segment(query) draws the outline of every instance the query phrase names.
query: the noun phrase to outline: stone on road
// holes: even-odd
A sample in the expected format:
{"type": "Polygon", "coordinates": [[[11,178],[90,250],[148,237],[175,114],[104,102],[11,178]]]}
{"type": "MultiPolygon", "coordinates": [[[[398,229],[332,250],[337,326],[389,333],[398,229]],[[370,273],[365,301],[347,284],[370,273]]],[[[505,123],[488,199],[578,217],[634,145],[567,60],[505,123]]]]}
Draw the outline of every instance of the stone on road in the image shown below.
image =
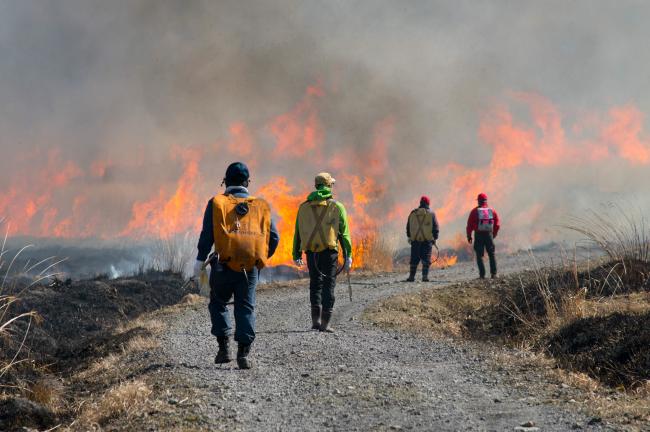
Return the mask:
{"type": "MultiPolygon", "coordinates": [[[[432,341],[405,333],[384,331],[360,319],[363,310],[374,302],[392,295],[476,277],[471,265],[460,264],[449,269],[432,272],[432,282],[426,285],[401,282],[403,275],[388,275],[364,279],[362,284],[355,285],[355,302],[349,302],[340,285],[333,323],[338,332],[331,334],[312,331],[307,287],[258,291],[257,318],[257,337],[251,354],[256,366],[251,370],[240,370],[232,363],[221,366],[212,363],[217,347],[216,339],[211,335],[207,308],[199,311],[189,310],[175,318],[163,342],[165,354],[175,365],[178,374],[205,391],[206,399],[200,405],[204,415],[218,430],[270,431],[339,430],[343,431],[392,430],[524,430],[566,431],[576,424],[585,424],[585,430],[602,430],[602,424],[587,425],[588,418],[556,406],[530,402],[535,392],[512,388],[501,382],[501,376],[470,351],[449,342],[432,341]],[[535,425],[525,429],[522,425],[535,425]]],[[[501,264],[517,270],[518,261],[512,257],[501,264]]]]}

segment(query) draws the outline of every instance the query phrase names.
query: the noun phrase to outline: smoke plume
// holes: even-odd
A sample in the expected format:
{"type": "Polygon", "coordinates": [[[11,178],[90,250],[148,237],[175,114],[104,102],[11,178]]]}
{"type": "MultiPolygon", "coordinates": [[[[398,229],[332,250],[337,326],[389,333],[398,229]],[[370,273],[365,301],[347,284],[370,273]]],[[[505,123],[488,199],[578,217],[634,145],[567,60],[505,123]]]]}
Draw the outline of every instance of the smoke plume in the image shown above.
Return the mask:
{"type": "Polygon", "coordinates": [[[288,259],[295,209],[310,189],[315,173],[329,169],[337,179],[336,194],[351,213],[353,235],[360,237],[383,231],[401,236],[408,211],[417,205],[420,195],[429,194],[440,218],[443,243],[450,242],[461,232],[477,193],[486,192],[503,220],[503,242],[514,248],[561,239],[553,227],[565,217],[609,201],[631,201],[646,211],[650,205],[644,190],[650,179],[650,139],[647,131],[649,56],[648,49],[650,5],[643,2],[575,1],[516,2],[432,1],[395,2],[386,0],[359,2],[125,0],[112,2],[72,0],[45,2],[25,0],[0,4],[0,150],[0,212],[15,234],[59,238],[139,239],[198,232],[202,212],[210,196],[217,193],[226,165],[238,159],[250,164],[253,192],[270,200],[284,237],[277,262],[288,259]]]}

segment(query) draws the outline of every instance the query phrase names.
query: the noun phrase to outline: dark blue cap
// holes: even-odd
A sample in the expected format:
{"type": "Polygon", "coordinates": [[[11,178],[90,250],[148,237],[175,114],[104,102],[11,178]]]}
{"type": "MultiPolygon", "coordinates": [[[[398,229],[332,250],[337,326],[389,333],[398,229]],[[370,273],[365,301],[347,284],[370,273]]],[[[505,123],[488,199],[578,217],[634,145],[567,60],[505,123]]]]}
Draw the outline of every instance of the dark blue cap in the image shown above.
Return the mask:
{"type": "Polygon", "coordinates": [[[233,183],[238,184],[248,180],[250,175],[248,167],[244,163],[240,162],[236,162],[229,165],[226,171],[225,177],[226,183],[233,183]]]}

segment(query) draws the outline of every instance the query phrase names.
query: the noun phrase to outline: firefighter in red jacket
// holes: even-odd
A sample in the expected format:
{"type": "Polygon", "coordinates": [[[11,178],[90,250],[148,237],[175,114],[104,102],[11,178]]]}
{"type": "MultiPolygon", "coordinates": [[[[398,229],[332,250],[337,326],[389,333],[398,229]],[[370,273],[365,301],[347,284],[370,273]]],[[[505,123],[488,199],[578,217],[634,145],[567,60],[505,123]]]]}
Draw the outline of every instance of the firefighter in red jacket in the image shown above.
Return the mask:
{"type": "Polygon", "coordinates": [[[493,239],[496,237],[500,228],[500,222],[496,211],[492,208],[488,206],[488,199],[486,193],[480,193],[477,198],[478,202],[478,206],[471,211],[468,220],[466,229],[467,239],[470,244],[473,242],[480,278],[484,280],[486,273],[483,258],[485,251],[487,251],[489,261],[491,277],[496,278],[497,272],[497,268],[495,256],[495,247],[493,239]],[[473,240],[472,233],[475,233],[473,240]]]}

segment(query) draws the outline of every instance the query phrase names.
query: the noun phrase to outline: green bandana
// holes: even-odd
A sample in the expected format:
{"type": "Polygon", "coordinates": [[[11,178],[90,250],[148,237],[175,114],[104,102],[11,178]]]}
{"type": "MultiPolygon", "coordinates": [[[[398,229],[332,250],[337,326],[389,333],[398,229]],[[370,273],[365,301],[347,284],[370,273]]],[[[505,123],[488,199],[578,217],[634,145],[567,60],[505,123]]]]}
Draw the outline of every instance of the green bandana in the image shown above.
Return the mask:
{"type": "Polygon", "coordinates": [[[332,198],[332,193],[331,189],[325,186],[318,186],[316,190],[310,193],[307,199],[309,201],[320,201],[332,198]]]}

